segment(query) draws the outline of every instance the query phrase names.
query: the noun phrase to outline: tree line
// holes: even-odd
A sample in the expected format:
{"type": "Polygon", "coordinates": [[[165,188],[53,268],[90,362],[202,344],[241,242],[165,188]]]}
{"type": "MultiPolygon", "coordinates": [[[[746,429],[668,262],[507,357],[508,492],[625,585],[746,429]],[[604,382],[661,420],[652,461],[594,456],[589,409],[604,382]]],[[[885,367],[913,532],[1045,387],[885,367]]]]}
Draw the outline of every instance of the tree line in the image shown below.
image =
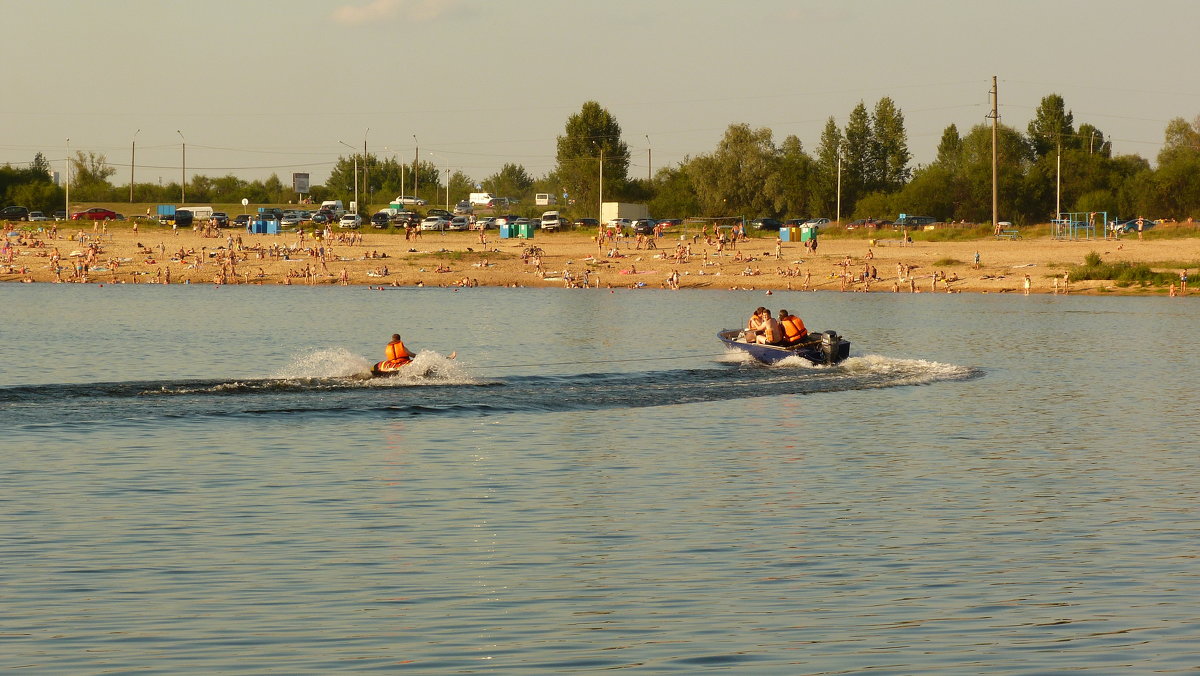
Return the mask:
{"type": "MultiPolygon", "coordinates": [[[[493,194],[527,199],[537,192],[568,196],[564,209],[578,216],[594,216],[603,189],[604,201],[646,202],[655,216],[835,217],[852,218],[894,218],[898,213],[923,214],[951,221],[985,222],[991,219],[992,128],[980,123],[962,133],[953,123],[945,128],[932,163],[912,167],[902,110],[887,96],[870,108],[862,101],[851,110],[844,127],[828,117],[814,152],[808,152],[799,138],[790,134],[777,143],[771,129],[731,123],[714,150],[659,169],[651,179],[629,177],[630,152],[615,116],[593,100],[569,117],[556,143],[556,167],[543,177],[534,177],[520,164],[508,163],[478,184],[493,194]]],[[[1059,204],[1063,211],[1107,211],[1111,217],[1200,217],[1200,115],[1190,123],[1179,117],[1168,122],[1155,167],[1138,154],[1113,155],[1111,142],[1100,128],[1086,122],[1077,126],[1061,95],[1045,95],[1024,132],[1002,124],[998,133],[1000,218],[1018,223],[1047,222],[1059,204]]],[[[325,184],[311,186],[311,200],[353,199],[356,185],[364,205],[382,205],[398,194],[416,195],[434,204],[453,203],[475,190],[476,181],[460,171],[447,172],[428,162],[405,163],[367,153],[338,158],[325,184]]],[[[103,155],[78,151],[72,159],[71,198],[80,202],[174,202],[182,193],[179,183],[133,185],[113,185],[115,170],[103,155]]],[[[264,180],[194,175],[185,186],[188,202],[279,204],[297,200],[297,194],[275,174],[264,180]]],[[[51,182],[48,164],[40,152],[28,168],[0,167],[0,191],[6,202],[49,212],[63,205],[63,189],[51,182]]]]}

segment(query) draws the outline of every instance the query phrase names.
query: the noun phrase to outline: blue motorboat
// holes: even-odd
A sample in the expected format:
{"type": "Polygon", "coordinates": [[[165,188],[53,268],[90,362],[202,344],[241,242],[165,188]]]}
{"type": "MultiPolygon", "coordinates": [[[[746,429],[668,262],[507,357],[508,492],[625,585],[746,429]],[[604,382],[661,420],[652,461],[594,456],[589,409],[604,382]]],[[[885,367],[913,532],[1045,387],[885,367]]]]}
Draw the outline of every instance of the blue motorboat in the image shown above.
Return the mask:
{"type": "Polygon", "coordinates": [[[748,353],[753,358],[765,364],[773,364],[790,357],[798,357],[806,360],[815,365],[836,365],[849,357],[851,343],[843,339],[834,331],[810,332],[804,341],[796,345],[788,346],[765,345],[745,341],[743,330],[721,330],[717,336],[728,348],[748,353]]]}

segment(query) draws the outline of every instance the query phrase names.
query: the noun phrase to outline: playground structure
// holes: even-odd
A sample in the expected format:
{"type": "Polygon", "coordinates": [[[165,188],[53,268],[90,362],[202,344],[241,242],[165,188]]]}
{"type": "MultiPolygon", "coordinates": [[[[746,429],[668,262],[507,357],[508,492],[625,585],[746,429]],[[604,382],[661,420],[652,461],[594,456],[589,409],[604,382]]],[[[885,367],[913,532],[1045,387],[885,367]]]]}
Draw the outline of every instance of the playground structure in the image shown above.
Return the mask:
{"type": "Polygon", "coordinates": [[[1059,240],[1091,240],[1097,238],[1097,225],[1107,239],[1110,224],[1107,212],[1061,212],[1059,217],[1051,220],[1053,239],[1059,240]]]}

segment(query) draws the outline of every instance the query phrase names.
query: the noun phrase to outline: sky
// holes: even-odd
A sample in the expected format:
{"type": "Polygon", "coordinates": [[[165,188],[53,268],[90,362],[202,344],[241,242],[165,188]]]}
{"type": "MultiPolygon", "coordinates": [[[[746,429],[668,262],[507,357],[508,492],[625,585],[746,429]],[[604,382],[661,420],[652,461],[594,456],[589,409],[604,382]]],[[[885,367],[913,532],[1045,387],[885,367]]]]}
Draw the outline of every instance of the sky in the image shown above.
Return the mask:
{"type": "Polygon", "coordinates": [[[1194,70],[1200,2],[1192,0],[602,0],[3,0],[7,53],[0,164],[26,165],[39,151],[60,171],[69,150],[102,155],[117,170],[111,182],[127,186],[132,166],[137,183],[178,181],[186,158],[187,175],[291,178],[292,172],[306,172],[319,184],[350,147],[409,162],[419,150],[421,160],[483,180],[510,162],[538,178],[555,166],[556,141],[569,117],[591,99],[615,115],[631,153],[631,177],[713,151],[730,123],[771,128],[776,143],[793,134],[813,153],[830,115],[842,127],[854,105],[891,97],[904,114],[914,166],[932,161],[943,130],[953,122],[961,132],[988,122],[990,79],[998,77],[1001,122],[1024,131],[1044,95],[1061,94],[1077,125],[1090,122],[1112,139],[1114,153],[1156,158],[1168,120],[1200,116],[1200,90],[1194,70]]]}

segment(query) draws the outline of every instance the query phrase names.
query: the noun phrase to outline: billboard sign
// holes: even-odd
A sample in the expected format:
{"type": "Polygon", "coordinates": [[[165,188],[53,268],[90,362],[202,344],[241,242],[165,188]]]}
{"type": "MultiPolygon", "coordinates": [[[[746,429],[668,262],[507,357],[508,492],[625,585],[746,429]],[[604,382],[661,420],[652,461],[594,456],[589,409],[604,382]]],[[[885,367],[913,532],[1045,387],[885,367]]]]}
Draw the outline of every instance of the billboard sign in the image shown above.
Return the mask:
{"type": "Polygon", "coordinates": [[[293,188],[295,192],[303,194],[309,193],[310,183],[310,173],[293,173],[293,188]]]}

